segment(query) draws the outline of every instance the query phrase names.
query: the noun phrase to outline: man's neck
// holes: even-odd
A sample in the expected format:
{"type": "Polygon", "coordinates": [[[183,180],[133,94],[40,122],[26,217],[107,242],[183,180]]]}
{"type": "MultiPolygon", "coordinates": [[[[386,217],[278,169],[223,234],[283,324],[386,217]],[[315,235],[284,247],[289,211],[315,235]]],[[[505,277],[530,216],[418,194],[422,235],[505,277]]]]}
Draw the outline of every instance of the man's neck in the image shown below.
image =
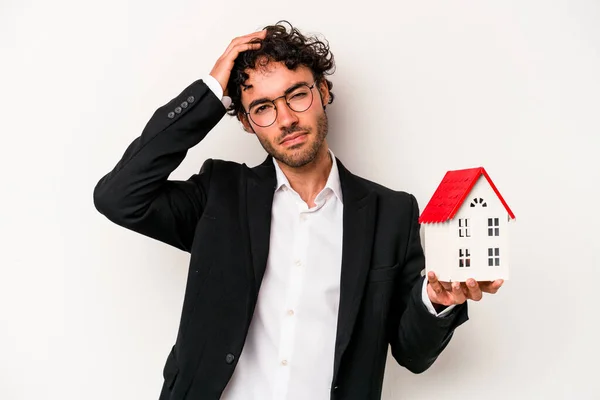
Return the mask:
{"type": "Polygon", "coordinates": [[[311,163],[299,168],[292,168],[276,160],[276,161],[292,187],[308,205],[310,208],[316,205],[314,201],[317,195],[322,191],[326,184],[333,164],[333,161],[325,141],[317,156],[311,163]]]}

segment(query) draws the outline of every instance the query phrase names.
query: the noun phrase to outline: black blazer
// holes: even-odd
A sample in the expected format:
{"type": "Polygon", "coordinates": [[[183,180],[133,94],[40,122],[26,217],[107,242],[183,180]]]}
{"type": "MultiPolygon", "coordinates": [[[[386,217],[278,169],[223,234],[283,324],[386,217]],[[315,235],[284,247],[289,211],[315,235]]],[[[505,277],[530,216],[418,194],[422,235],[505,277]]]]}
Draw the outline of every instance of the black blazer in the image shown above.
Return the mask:
{"type": "MultiPolygon", "coordinates": [[[[181,163],[189,149],[199,143],[225,114],[225,107],[200,79],[193,83],[174,99],[156,111],[141,134],[129,147],[114,169],[100,180],[94,191],[94,201],[97,209],[113,222],[191,253],[187,283],[177,340],[166,361],[161,400],[191,400],[218,399],[232,375],[243,347],[255,306],[269,251],[271,209],[276,181],[275,171],[270,157],[254,168],[231,162],[208,159],[199,172],[186,181],[169,181],[168,176],[181,163]]],[[[340,178],[344,201],[341,288],[331,398],[342,400],[380,399],[388,344],[396,361],[416,374],[429,368],[448,343],[454,329],[468,319],[466,305],[459,306],[447,316],[438,318],[428,312],[421,299],[423,279],[424,257],[419,237],[418,204],[412,195],[391,190],[351,174],[338,160],[340,178]]]]}

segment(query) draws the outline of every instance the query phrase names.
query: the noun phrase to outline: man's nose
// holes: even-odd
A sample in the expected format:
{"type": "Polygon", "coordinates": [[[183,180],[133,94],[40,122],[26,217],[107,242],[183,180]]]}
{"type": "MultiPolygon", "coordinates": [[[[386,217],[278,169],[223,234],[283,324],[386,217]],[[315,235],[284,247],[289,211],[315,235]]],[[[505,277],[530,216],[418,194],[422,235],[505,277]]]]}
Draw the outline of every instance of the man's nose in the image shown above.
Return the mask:
{"type": "Polygon", "coordinates": [[[287,128],[292,126],[298,122],[298,117],[294,111],[290,109],[288,105],[285,100],[286,99],[282,99],[277,106],[277,122],[281,128],[287,128]]]}

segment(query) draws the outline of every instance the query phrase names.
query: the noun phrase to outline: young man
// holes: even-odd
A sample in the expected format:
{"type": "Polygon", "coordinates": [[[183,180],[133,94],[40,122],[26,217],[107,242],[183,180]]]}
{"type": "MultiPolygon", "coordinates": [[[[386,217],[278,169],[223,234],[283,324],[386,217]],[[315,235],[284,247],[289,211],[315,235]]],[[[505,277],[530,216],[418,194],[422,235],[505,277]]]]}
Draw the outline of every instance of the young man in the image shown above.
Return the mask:
{"type": "Polygon", "coordinates": [[[448,343],[455,328],[467,320],[466,299],[480,300],[483,292],[496,292],[503,282],[474,282],[451,285],[437,281],[434,273],[422,279],[425,261],[419,237],[418,206],[413,195],[388,189],[351,174],[328,148],[326,105],[333,101],[332,84],[326,77],[334,68],[333,58],[326,44],[281,23],[233,40],[207,77],[191,84],[179,96],[159,108],[113,170],[100,180],[94,194],[95,206],[113,222],[191,253],[187,285],[177,340],[166,362],[161,400],[204,399],[263,400],[380,399],[388,344],[396,361],[416,374],[428,369],[448,343]],[[236,163],[210,159],[188,181],[168,181],[169,174],[184,160],[187,150],[199,143],[228,111],[241,121],[245,130],[255,135],[269,155],[261,165],[251,168],[236,163]]]}

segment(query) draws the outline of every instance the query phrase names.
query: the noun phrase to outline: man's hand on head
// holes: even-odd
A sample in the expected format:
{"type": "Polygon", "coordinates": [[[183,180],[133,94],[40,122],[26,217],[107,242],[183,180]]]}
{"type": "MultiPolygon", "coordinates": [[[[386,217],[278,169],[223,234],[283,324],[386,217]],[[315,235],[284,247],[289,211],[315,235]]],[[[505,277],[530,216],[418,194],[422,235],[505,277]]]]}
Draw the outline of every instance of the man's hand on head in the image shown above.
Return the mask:
{"type": "Polygon", "coordinates": [[[261,45],[260,41],[266,37],[267,30],[261,30],[263,31],[256,32],[233,39],[225,51],[217,61],[209,74],[216,79],[222,87],[224,95],[227,95],[227,88],[234,62],[240,53],[246,51],[259,49],[261,45]]]}

